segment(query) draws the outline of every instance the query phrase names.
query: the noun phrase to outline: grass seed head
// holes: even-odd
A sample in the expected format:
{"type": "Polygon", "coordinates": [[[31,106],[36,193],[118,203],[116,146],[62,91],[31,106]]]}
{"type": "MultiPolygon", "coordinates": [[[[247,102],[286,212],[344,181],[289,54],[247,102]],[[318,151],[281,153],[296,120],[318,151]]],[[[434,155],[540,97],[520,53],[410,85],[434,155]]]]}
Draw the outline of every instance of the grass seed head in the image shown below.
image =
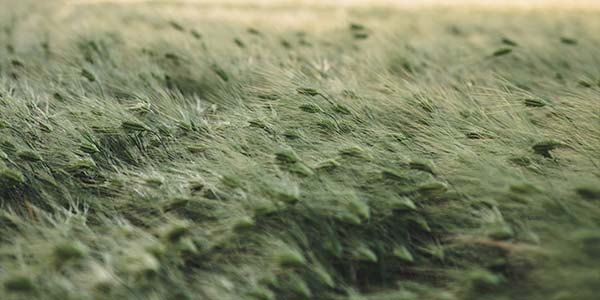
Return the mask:
{"type": "Polygon", "coordinates": [[[284,39],[281,39],[280,42],[281,46],[286,49],[290,49],[292,48],[292,44],[288,41],[284,39]]]}
{"type": "Polygon", "coordinates": [[[300,161],[300,159],[296,152],[290,149],[285,149],[275,153],[275,157],[278,162],[283,163],[290,163],[288,164],[296,163],[300,161]]]}
{"type": "Polygon", "coordinates": [[[578,43],[576,39],[568,37],[561,37],[560,40],[561,43],[568,45],[577,45],[578,43]]]}
{"type": "Polygon", "coordinates": [[[350,30],[355,31],[361,31],[366,30],[366,27],[364,25],[356,23],[350,23],[349,28],[350,26],[350,30]]]}
{"type": "Polygon", "coordinates": [[[278,201],[285,202],[283,203],[293,204],[299,201],[300,194],[300,190],[297,185],[293,184],[283,184],[285,185],[273,186],[266,192],[278,201]]]}
{"type": "Polygon", "coordinates": [[[189,132],[194,131],[194,126],[192,122],[178,121],[176,124],[177,128],[178,128],[184,131],[188,131],[189,132]]]}
{"type": "Polygon", "coordinates": [[[289,172],[297,174],[303,176],[310,176],[314,175],[314,171],[309,167],[306,165],[302,163],[296,163],[289,165],[288,170],[289,172]]]}
{"type": "Polygon", "coordinates": [[[236,39],[235,37],[234,42],[237,46],[241,48],[245,48],[245,44],[241,39],[237,38],[236,39]]]}
{"type": "Polygon", "coordinates": [[[306,259],[299,250],[291,249],[280,249],[275,256],[279,265],[285,267],[303,267],[306,263],[306,259]]]}
{"type": "Polygon", "coordinates": [[[519,45],[514,41],[508,38],[505,37],[501,39],[501,42],[506,45],[508,46],[515,47],[519,45]]]}
{"type": "Polygon", "coordinates": [[[300,87],[301,88],[297,88],[296,90],[298,94],[309,96],[316,96],[321,94],[317,91],[318,90],[312,88],[300,87]]]}
{"type": "Polygon", "coordinates": [[[516,184],[510,185],[509,190],[514,193],[528,195],[539,193],[543,193],[543,190],[539,188],[534,185],[527,183],[518,183],[520,184],[516,184]]]}
{"type": "Polygon", "coordinates": [[[0,148],[9,153],[13,153],[17,150],[17,146],[12,142],[8,140],[5,140],[0,142],[0,148]]]}
{"type": "Polygon", "coordinates": [[[164,183],[164,179],[161,177],[149,177],[144,179],[144,183],[148,186],[153,187],[157,187],[155,188],[161,187],[164,183]]]}
{"type": "Polygon", "coordinates": [[[365,245],[362,245],[352,250],[352,256],[356,259],[360,261],[372,262],[373,263],[377,262],[378,258],[375,252],[365,245]]]}
{"type": "Polygon", "coordinates": [[[182,198],[177,198],[165,201],[166,202],[161,203],[161,207],[163,207],[165,212],[169,212],[174,210],[183,209],[189,206],[189,205],[191,201],[190,199],[181,197],[182,198]]]}
{"type": "Polygon", "coordinates": [[[190,181],[189,184],[190,193],[195,194],[202,192],[206,186],[206,184],[202,181],[190,181]]]}
{"type": "Polygon", "coordinates": [[[524,102],[525,106],[532,107],[542,107],[546,106],[546,102],[540,99],[525,99],[524,102]]]}
{"type": "Polygon", "coordinates": [[[67,170],[73,173],[79,174],[84,172],[88,170],[95,169],[97,166],[94,160],[93,160],[89,158],[85,158],[81,159],[77,159],[73,162],[69,163],[67,170]]]}
{"type": "Polygon", "coordinates": [[[4,169],[0,169],[0,180],[7,182],[14,185],[15,184],[22,184],[26,181],[24,177],[20,171],[6,168],[2,168],[4,169]]]}
{"type": "Polygon", "coordinates": [[[332,133],[337,132],[339,128],[337,123],[329,119],[322,119],[318,121],[317,124],[325,133],[332,133]]]}
{"type": "Polygon", "coordinates": [[[448,188],[447,185],[441,182],[434,181],[434,182],[425,183],[425,184],[419,186],[417,190],[421,194],[426,196],[433,197],[439,196],[446,192],[448,188]]]}
{"type": "Polygon", "coordinates": [[[588,256],[597,258],[597,254],[600,253],[600,234],[597,230],[581,229],[572,234],[572,239],[578,244],[579,248],[583,250],[588,256]]]}
{"type": "Polygon", "coordinates": [[[211,68],[217,75],[220,79],[226,82],[228,82],[229,81],[229,77],[225,70],[220,67],[220,66],[216,64],[212,64],[211,67],[211,68]]]}
{"type": "Polygon", "coordinates": [[[312,103],[305,103],[307,104],[303,104],[299,107],[302,111],[310,113],[320,113],[324,111],[317,105],[312,103]]]}
{"type": "Polygon", "coordinates": [[[417,208],[415,204],[411,199],[404,197],[398,199],[394,199],[392,202],[392,208],[395,210],[399,210],[412,211],[417,210],[417,208]]]}
{"type": "Polygon", "coordinates": [[[433,175],[435,174],[432,167],[427,163],[422,161],[411,161],[409,164],[409,168],[415,170],[417,170],[432,174],[433,175]]]}
{"type": "Polygon", "coordinates": [[[393,249],[393,255],[401,260],[405,262],[413,262],[414,260],[414,258],[410,251],[404,246],[398,246],[393,249]]]}
{"type": "Polygon", "coordinates": [[[321,170],[325,170],[330,171],[339,167],[340,167],[340,163],[333,159],[329,159],[318,163],[316,169],[321,170]]]}
{"type": "Polygon", "coordinates": [[[340,150],[340,154],[344,156],[357,157],[364,157],[366,156],[366,152],[360,147],[356,146],[354,146],[340,150]]]}
{"type": "Polygon", "coordinates": [[[418,103],[419,107],[428,113],[432,113],[435,112],[436,108],[435,104],[430,100],[428,99],[421,99],[418,103]]]}
{"type": "Polygon", "coordinates": [[[81,76],[82,76],[89,81],[92,82],[96,81],[96,76],[90,71],[86,69],[82,69],[81,72],[81,76]]]}
{"type": "Polygon", "coordinates": [[[421,215],[415,215],[410,218],[410,221],[420,229],[426,232],[431,232],[431,229],[426,219],[426,218],[421,215]]]}
{"type": "Polygon", "coordinates": [[[451,34],[456,36],[460,36],[464,34],[464,32],[459,26],[455,25],[451,25],[447,27],[447,31],[451,34]]]}
{"type": "Polygon", "coordinates": [[[420,248],[420,250],[441,261],[443,261],[444,260],[446,255],[443,246],[442,246],[438,244],[430,244],[420,248]]]}
{"type": "Polygon", "coordinates": [[[323,240],[323,247],[327,252],[328,254],[332,255],[337,258],[339,258],[342,256],[344,249],[341,243],[337,238],[333,237],[329,237],[328,239],[323,240]]]}
{"type": "Polygon", "coordinates": [[[112,273],[104,267],[95,263],[90,265],[90,269],[89,274],[94,290],[102,294],[108,294],[111,290],[117,283],[112,273]]]}
{"type": "Polygon", "coordinates": [[[259,286],[252,288],[248,293],[248,297],[249,295],[252,299],[261,300],[275,300],[275,293],[269,289],[261,286],[259,286]]]}
{"type": "Polygon", "coordinates": [[[593,186],[586,186],[582,187],[579,187],[575,189],[576,193],[583,198],[584,198],[588,200],[600,200],[600,188],[593,186]]]}
{"type": "Polygon", "coordinates": [[[469,139],[484,139],[485,137],[482,133],[471,131],[473,132],[468,132],[464,135],[469,139]]]}
{"type": "Polygon", "coordinates": [[[526,167],[532,164],[532,163],[531,159],[525,156],[516,156],[518,157],[513,157],[509,159],[510,162],[514,164],[519,166],[526,167]]]}
{"type": "Polygon", "coordinates": [[[38,125],[39,129],[44,132],[49,133],[53,132],[54,129],[53,129],[52,125],[47,122],[41,121],[39,121],[37,125],[38,125]]]}
{"type": "Polygon", "coordinates": [[[513,238],[514,234],[512,227],[507,224],[498,224],[493,226],[487,230],[487,236],[495,240],[508,240],[512,238],[513,238]]]}
{"type": "Polygon", "coordinates": [[[255,221],[252,217],[248,216],[244,216],[236,220],[233,226],[234,231],[238,231],[237,232],[245,230],[251,228],[255,225],[255,221]]]}
{"type": "Polygon", "coordinates": [[[291,273],[288,277],[288,286],[287,286],[291,292],[296,294],[301,297],[299,298],[302,299],[312,299],[312,293],[308,285],[300,276],[295,274],[296,273],[291,273]]]}
{"type": "Polygon", "coordinates": [[[286,130],[283,134],[284,137],[291,140],[296,140],[301,138],[302,136],[298,130],[297,130],[289,129],[291,130],[286,130]]]}
{"type": "Polygon", "coordinates": [[[192,36],[196,39],[198,39],[198,40],[202,38],[202,34],[197,31],[198,30],[192,29],[190,32],[192,36]]]}
{"type": "Polygon", "coordinates": [[[395,181],[406,181],[407,179],[406,177],[399,173],[394,170],[390,169],[385,169],[381,171],[381,173],[383,178],[395,181]]]}
{"type": "Polygon", "coordinates": [[[277,94],[260,94],[256,96],[260,99],[267,100],[268,100],[272,101],[277,100],[280,98],[277,94]]]}
{"type": "Polygon", "coordinates": [[[537,143],[532,146],[533,151],[537,154],[543,156],[547,158],[551,158],[552,156],[550,152],[550,151],[554,150],[563,145],[560,141],[554,140],[545,140],[547,141],[542,141],[537,143]]]}
{"type": "Polygon", "coordinates": [[[263,120],[257,119],[255,120],[250,120],[247,122],[251,125],[250,126],[258,128],[269,131],[270,129],[270,125],[266,124],[263,120]]]}
{"type": "Polygon", "coordinates": [[[347,107],[343,105],[339,104],[336,104],[333,108],[334,111],[338,113],[346,115],[350,115],[351,114],[351,110],[347,107]]]}
{"type": "Polygon", "coordinates": [[[40,45],[46,54],[49,54],[50,52],[50,46],[49,42],[45,41],[44,41],[40,43],[40,45]]]}
{"type": "Polygon", "coordinates": [[[15,53],[15,49],[14,45],[9,43],[9,44],[6,45],[6,49],[9,54],[13,54],[15,53]]]}
{"type": "Polygon", "coordinates": [[[196,154],[203,153],[207,151],[207,149],[205,145],[188,145],[186,148],[187,151],[193,154],[196,154]]]}
{"type": "Polygon", "coordinates": [[[354,39],[359,40],[364,40],[368,38],[369,36],[369,34],[365,32],[354,32],[353,35],[354,39]]]}
{"type": "Polygon", "coordinates": [[[43,159],[40,154],[34,151],[30,150],[22,150],[17,153],[17,155],[21,160],[29,162],[38,162],[43,161],[43,159]]]}
{"type": "Polygon", "coordinates": [[[164,228],[164,236],[167,240],[171,242],[175,242],[187,235],[189,234],[190,230],[191,227],[189,223],[185,221],[177,221],[173,223],[164,228]]]}
{"type": "Polygon", "coordinates": [[[179,62],[181,59],[177,54],[173,53],[165,53],[164,56],[166,59],[170,60],[175,63],[179,63],[179,62]]]}
{"type": "Polygon", "coordinates": [[[473,289],[481,290],[484,289],[488,289],[492,287],[500,285],[503,281],[502,277],[491,272],[487,270],[482,269],[480,270],[476,270],[472,271],[468,274],[468,278],[471,283],[473,289]]]}
{"type": "Polygon", "coordinates": [[[266,200],[255,204],[253,207],[253,211],[254,215],[258,217],[271,215],[275,213],[280,209],[279,205],[272,201],[266,200]]]}
{"type": "Polygon", "coordinates": [[[66,242],[55,246],[53,253],[54,258],[56,263],[60,266],[69,261],[77,260],[85,257],[88,253],[88,248],[83,244],[79,242],[66,242]]]}
{"type": "Polygon", "coordinates": [[[198,247],[196,245],[192,239],[188,237],[184,238],[183,238],[178,241],[177,242],[175,246],[176,250],[182,255],[193,255],[198,253],[199,251],[198,247]]]}
{"type": "Polygon", "coordinates": [[[254,35],[261,36],[262,34],[261,32],[254,28],[251,27],[247,29],[247,32],[252,35],[254,35]]]}
{"type": "Polygon", "coordinates": [[[17,59],[12,59],[10,62],[13,67],[21,68],[24,67],[24,63],[21,61],[17,59]]]}
{"type": "Polygon", "coordinates": [[[337,214],[336,213],[336,218],[343,222],[354,225],[360,225],[362,222],[361,218],[357,215],[353,213],[349,212],[342,212],[337,214]]]}
{"type": "Polygon", "coordinates": [[[60,102],[64,102],[66,100],[64,96],[61,94],[57,92],[56,91],[53,95],[52,93],[52,97],[56,100],[60,102]]]}
{"type": "Polygon", "coordinates": [[[150,130],[144,123],[134,120],[130,120],[128,121],[123,121],[121,124],[121,128],[127,131],[136,132],[141,132],[150,131],[150,130]]]}
{"type": "Polygon", "coordinates": [[[592,88],[593,86],[592,84],[584,80],[580,80],[578,83],[578,85],[584,88],[592,88]]]}
{"type": "Polygon", "coordinates": [[[174,29],[181,32],[185,31],[185,29],[182,25],[175,21],[169,21],[169,25],[174,29]]]}
{"type": "Polygon", "coordinates": [[[24,293],[33,292],[35,289],[35,285],[33,281],[30,277],[23,275],[17,275],[12,277],[11,277],[4,281],[4,287],[7,291],[15,293],[24,293]]]}
{"type": "Polygon", "coordinates": [[[345,89],[345,90],[342,91],[342,96],[352,99],[357,99],[360,97],[354,91],[345,89]]]}
{"type": "Polygon", "coordinates": [[[357,198],[350,198],[349,203],[348,202],[350,212],[356,215],[360,218],[365,220],[370,218],[370,208],[368,204],[361,200],[357,198]]]}
{"type": "Polygon", "coordinates": [[[140,251],[130,251],[124,259],[124,267],[127,272],[133,275],[140,276],[144,276],[154,274],[159,271],[161,266],[160,263],[156,257],[147,251],[142,250],[140,251]]]}
{"type": "Polygon", "coordinates": [[[83,141],[80,145],[80,150],[86,153],[91,154],[97,153],[100,152],[100,151],[94,143],[87,141],[83,141]]]}
{"type": "Polygon", "coordinates": [[[492,53],[492,56],[497,57],[498,57],[510,54],[513,50],[510,48],[501,48],[492,53]]]}
{"type": "Polygon", "coordinates": [[[325,268],[319,264],[316,264],[312,269],[312,271],[316,279],[321,283],[328,287],[333,288],[335,285],[333,278],[325,268]]]}
{"type": "Polygon", "coordinates": [[[221,178],[221,182],[226,186],[232,188],[237,188],[242,187],[243,183],[241,178],[237,176],[233,175],[223,175],[221,178]]]}

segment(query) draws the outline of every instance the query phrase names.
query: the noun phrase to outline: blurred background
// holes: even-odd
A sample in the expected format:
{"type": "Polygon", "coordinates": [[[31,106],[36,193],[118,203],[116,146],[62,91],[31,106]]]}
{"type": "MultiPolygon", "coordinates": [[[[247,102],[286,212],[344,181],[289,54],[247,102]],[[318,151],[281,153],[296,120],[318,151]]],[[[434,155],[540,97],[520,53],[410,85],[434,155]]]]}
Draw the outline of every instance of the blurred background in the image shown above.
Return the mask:
{"type": "Polygon", "coordinates": [[[600,1],[596,0],[217,0],[120,0],[70,0],[69,2],[79,3],[100,2],[112,2],[116,3],[121,2],[143,2],[166,3],[208,3],[231,4],[270,5],[286,5],[290,4],[303,5],[339,5],[360,6],[383,5],[390,5],[411,7],[445,5],[446,6],[462,6],[467,5],[489,7],[510,7],[533,8],[548,7],[563,8],[588,8],[600,6],[600,1]]]}

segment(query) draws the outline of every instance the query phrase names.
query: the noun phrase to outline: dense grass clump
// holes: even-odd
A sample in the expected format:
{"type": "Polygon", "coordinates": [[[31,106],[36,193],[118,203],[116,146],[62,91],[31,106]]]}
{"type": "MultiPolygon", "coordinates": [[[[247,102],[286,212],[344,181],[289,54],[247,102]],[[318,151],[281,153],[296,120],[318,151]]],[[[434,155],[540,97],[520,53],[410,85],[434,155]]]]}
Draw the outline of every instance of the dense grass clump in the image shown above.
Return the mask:
{"type": "Polygon", "coordinates": [[[196,5],[169,3],[92,3],[17,1],[3,4],[0,13],[0,155],[0,299],[568,299],[595,299],[600,281],[600,104],[600,73],[597,67],[600,19],[596,13],[493,12],[340,8],[333,18],[329,8],[305,7],[298,16],[295,7],[196,5]]]}

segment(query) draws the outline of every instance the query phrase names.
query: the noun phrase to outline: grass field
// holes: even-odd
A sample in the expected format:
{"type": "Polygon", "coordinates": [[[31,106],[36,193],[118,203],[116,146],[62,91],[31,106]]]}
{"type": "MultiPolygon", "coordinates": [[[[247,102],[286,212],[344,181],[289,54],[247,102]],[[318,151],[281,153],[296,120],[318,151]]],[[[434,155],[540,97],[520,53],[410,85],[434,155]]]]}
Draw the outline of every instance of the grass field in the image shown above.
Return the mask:
{"type": "Polygon", "coordinates": [[[379,5],[260,5],[216,2],[22,1],[0,0],[0,291],[0,299],[265,299],[411,300],[596,299],[600,289],[600,61],[600,12],[583,8],[562,11],[553,9],[413,8],[379,5]]]}

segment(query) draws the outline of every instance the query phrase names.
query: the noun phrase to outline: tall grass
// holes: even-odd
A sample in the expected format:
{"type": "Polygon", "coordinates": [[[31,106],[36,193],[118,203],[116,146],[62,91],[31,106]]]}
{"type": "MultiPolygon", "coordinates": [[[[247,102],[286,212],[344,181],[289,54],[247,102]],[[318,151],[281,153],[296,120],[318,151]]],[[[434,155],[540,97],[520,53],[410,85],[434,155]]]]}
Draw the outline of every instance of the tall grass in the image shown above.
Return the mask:
{"type": "Polygon", "coordinates": [[[219,21],[220,8],[163,4],[98,4],[71,6],[33,1],[5,3],[0,20],[0,260],[0,299],[595,299],[600,279],[600,198],[600,77],[597,53],[600,18],[594,13],[502,12],[421,11],[345,8],[333,17],[324,9],[304,9],[305,20],[281,24],[277,18],[295,8],[242,8],[244,19],[219,21]]]}

